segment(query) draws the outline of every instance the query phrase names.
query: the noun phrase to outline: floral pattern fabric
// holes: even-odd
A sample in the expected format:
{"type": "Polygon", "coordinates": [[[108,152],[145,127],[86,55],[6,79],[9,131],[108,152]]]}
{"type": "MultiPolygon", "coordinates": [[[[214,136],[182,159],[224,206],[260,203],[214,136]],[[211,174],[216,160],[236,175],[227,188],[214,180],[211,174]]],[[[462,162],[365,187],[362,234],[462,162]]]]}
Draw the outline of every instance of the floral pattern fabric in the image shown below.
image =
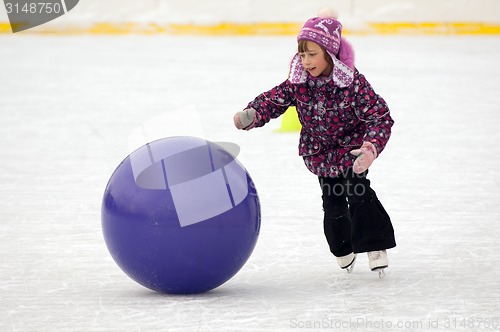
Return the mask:
{"type": "Polygon", "coordinates": [[[389,109],[383,98],[377,95],[365,77],[355,69],[352,83],[346,87],[340,87],[330,78],[321,77],[317,78],[309,77],[304,83],[294,84],[288,80],[268,91],[261,94],[248,104],[248,108],[256,109],[256,120],[255,127],[261,127],[274,118],[278,117],[286,111],[289,106],[295,106],[302,126],[299,142],[299,155],[303,157],[306,167],[314,174],[324,177],[335,177],[353,165],[355,158],[349,151],[360,147],[364,141],[372,142],[375,146],[379,155],[385,147],[391,135],[391,128],[394,122],[390,115],[389,109]]]}

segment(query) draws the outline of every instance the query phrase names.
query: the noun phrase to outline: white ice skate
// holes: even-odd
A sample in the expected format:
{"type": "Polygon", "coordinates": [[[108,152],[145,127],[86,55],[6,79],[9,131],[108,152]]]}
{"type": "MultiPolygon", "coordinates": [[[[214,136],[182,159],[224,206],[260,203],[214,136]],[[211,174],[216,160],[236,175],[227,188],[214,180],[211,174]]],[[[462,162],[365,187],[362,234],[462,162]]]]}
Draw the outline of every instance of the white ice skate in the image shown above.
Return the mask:
{"type": "Polygon", "coordinates": [[[357,254],[351,253],[350,254],[340,257],[336,257],[337,261],[337,262],[341,268],[346,270],[349,274],[351,273],[354,267],[355,262],[357,254]]]}
{"type": "Polygon", "coordinates": [[[379,251],[373,251],[366,253],[368,254],[369,262],[369,266],[372,271],[374,271],[378,272],[379,276],[380,279],[384,278],[385,274],[384,269],[388,267],[388,259],[386,250],[381,250],[379,251]]]}

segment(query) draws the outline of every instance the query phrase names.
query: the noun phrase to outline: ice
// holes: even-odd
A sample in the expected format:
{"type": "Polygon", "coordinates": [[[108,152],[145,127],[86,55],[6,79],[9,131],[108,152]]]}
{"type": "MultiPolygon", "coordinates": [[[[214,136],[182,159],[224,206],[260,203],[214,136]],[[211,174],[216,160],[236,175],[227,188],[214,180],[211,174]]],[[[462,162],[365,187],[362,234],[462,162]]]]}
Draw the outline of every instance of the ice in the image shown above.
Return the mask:
{"type": "Polygon", "coordinates": [[[232,124],[232,115],[260,93],[284,81],[296,46],[294,37],[62,36],[15,35],[0,35],[0,71],[3,77],[0,92],[0,331],[249,331],[332,330],[403,331],[500,329],[500,245],[498,225],[500,221],[500,150],[499,37],[465,36],[349,36],[357,55],[357,67],[389,104],[395,121],[392,139],[370,171],[371,182],[394,222],[398,246],[389,252],[390,265],[383,280],[369,270],[367,256],[360,255],[352,275],[340,270],[329,252],[323,234],[319,184],[297,155],[298,133],[286,134],[273,132],[281,125],[279,119],[251,132],[237,131],[232,124]],[[105,246],[100,227],[100,209],[103,190],[116,165],[140,145],[136,137],[147,139],[158,134],[169,135],[193,134],[217,142],[234,142],[242,148],[238,158],[254,178],[262,205],[262,228],[256,249],[243,269],[227,283],[207,294],[184,296],[163,295],[145,289],[128,278],[115,264],[105,246]],[[158,127],[154,119],[168,120],[158,127]],[[137,136],[137,128],[145,129],[137,136]]]}

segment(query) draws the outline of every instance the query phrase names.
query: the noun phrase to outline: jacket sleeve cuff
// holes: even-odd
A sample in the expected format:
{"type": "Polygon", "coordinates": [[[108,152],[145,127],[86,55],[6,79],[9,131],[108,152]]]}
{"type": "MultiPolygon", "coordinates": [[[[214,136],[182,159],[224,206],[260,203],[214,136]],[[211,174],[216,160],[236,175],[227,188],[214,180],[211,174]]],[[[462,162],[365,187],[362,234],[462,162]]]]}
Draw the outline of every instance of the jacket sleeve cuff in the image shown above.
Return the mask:
{"type": "Polygon", "coordinates": [[[367,142],[371,144],[374,148],[375,156],[376,159],[378,157],[381,151],[381,147],[379,142],[375,139],[373,139],[369,140],[365,139],[365,142],[367,142]]]}

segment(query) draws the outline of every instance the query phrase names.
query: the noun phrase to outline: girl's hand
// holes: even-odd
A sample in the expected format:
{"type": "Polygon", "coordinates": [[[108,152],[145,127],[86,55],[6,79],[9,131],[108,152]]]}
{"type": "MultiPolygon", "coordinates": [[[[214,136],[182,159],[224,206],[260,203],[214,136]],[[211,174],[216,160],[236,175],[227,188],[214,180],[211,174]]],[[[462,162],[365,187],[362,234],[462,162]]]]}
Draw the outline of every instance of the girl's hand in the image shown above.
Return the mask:
{"type": "Polygon", "coordinates": [[[377,156],[377,151],[375,147],[372,143],[365,141],[360,149],[355,149],[350,152],[352,155],[357,156],[353,166],[353,171],[358,174],[365,172],[370,166],[377,156]]]}
{"type": "Polygon", "coordinates": [[[239,129],[248,130],[252,129],[255,125],[256,121],[256,113],[255,109],[251,108],[247,109],[244,109],[246,110],[238,112],[234,115],[234,122],[235,126],[239,129]]]}

